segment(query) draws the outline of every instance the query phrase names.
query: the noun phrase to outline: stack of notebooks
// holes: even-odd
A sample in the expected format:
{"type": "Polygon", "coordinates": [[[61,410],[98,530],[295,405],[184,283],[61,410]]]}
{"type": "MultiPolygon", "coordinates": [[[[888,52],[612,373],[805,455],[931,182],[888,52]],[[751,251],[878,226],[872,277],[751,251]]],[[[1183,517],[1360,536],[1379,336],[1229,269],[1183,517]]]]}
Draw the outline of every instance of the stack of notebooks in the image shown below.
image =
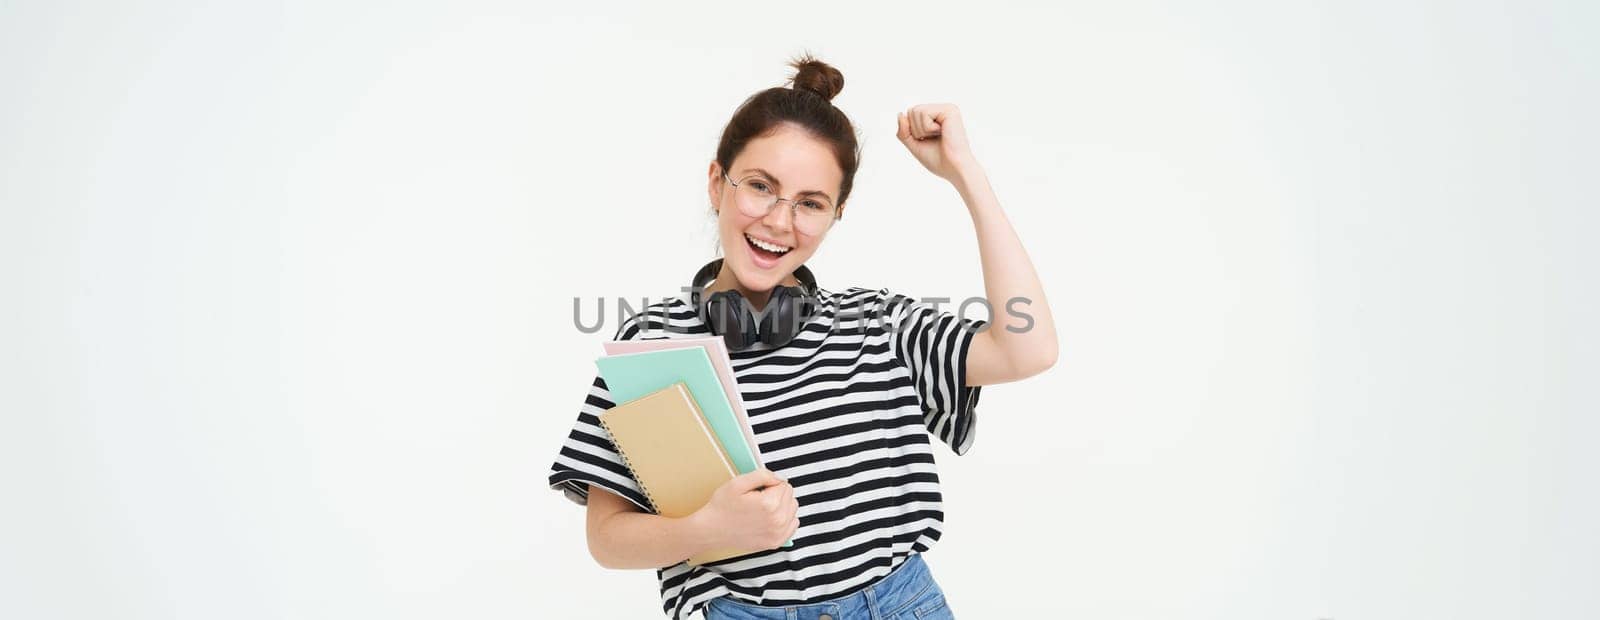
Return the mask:
{"type": "MultiPolygon", "coordinates": [[[[684,518],[704,506],[719,486],[736,476],[764,466],[736,383],[727,351],[720,336],[658,340],[604,342],[605,355],[595,361],[616,405],[598,416],[657,515],[684,518]]],[[[704,551],[686,560],[694,566],[760,551],[756,549],[723,548],[704,551]]]]}

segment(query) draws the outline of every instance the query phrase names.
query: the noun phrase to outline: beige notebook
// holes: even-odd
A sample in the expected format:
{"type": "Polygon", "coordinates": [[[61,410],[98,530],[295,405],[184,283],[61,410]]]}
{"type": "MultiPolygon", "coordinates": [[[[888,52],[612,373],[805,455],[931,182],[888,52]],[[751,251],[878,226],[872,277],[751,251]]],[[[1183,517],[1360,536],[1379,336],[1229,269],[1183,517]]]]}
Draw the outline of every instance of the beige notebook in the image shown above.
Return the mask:
{"type": "MultiPolygon", "coordinates": [[[[691,514],[706,504],[719,486],[736,476],[735,469],[682,381],[668,387],[611,408],[597,416],[658,515],[677,518],[691,514]]],[[[755,552],[757,550],[713,549],[688,558],[688,564],[697,565],[755,552]]]]}

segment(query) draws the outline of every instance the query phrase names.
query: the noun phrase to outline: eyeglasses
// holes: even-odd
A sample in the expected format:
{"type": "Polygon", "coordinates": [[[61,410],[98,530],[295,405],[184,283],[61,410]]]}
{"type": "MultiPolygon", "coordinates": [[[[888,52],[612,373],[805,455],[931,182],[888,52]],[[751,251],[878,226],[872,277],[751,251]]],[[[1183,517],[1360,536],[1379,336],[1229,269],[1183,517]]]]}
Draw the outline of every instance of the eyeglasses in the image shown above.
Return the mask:
{"type": "Polygon", "coordinates": [[[815,235],[826,231],[837,217],[837,209],[826,200],[812,195],[798,199],[785,199],[778,196],[764,176],[752,175],[736,183],[732,181],[724,170],[722,175],[735,189],[735,201],[743,215],[758,218],[766,217],[779,202],[785,201],[790,202],[793,226],[799,231],[808,235],[815,235]]]}

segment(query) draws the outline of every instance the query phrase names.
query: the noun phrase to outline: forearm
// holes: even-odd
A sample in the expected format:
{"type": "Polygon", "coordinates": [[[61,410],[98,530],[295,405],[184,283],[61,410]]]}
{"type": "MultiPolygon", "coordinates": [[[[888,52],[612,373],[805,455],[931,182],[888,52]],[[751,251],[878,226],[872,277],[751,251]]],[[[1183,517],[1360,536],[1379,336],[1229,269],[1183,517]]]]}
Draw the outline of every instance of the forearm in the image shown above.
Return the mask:
{"type": "Polygon", "coordinates": [[[1057,356],[1057,336],[1052,314],[1041,283],[1030,258],[993,192],[985,172],[975,161],[960,166],[952,182],[962,197],[973,220],[981,262],[986,296],[996,321],[987,332],[1014,367],[1037,369],[1052,366],[1057,356]]]}
{"type": "Polygon", "coordinates": [[[602,567],[613,569],[641,569],[671,566],[713,546],[714,542],[708,530],[695,515],[674,518],[641,512],[624,511],[613,514],[599,521],[589,536],[589,552],[602,567]]]}

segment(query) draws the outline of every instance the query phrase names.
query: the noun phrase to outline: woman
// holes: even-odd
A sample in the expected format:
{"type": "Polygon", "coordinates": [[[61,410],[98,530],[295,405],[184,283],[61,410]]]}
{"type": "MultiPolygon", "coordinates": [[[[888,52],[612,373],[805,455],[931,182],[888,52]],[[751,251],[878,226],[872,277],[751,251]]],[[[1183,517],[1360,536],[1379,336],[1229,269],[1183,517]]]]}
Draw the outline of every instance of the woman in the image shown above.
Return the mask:
{"type": "Polygon", "coordinates": [[[1058,350],[1053,320],[1033,267],[970,151],[959,112],[952,104],[919,104],[898,115],[898,138],[923,167],[953,185],[965,202],[976,230],[990,316],[1016,318],[1000,330],[886,289],[851,287],[838,293],[818,286],[804,265],[842,215],[858,163],[859,152],[852,123],[830,101],[844,85],[840,71],[808,56],[795,61],[792,87],[771,88],[747,98],[727,125],[707,179],[723,257],[704,267],[689,291],[649,306],[623,323],[615,339],[724,335],[765,467],[726,482],[700,511],[678,520],[654,514],[595,416],[614,404],[598,376],[549,477],[550,485],[587,509],[588,549],[605,568],[657,568],[664,612],[683,619],[704,608],[707,619],[740,618],[950,618],[954,612],[920,556],[940,538],[943,512],[930,435],[962,455],[972,446],[979,386],[1020,380],[1052,367],[1058,350]],[[797,304],[790,331],[779,320],[757,331],[732,326],[706,307],[709,300],[747,300],[753,310],[794,302],[796,290],[816,304],[797,304]],[[729,547],[766,550],[693,567],[683,561],[699,551],[729,547]]]}

